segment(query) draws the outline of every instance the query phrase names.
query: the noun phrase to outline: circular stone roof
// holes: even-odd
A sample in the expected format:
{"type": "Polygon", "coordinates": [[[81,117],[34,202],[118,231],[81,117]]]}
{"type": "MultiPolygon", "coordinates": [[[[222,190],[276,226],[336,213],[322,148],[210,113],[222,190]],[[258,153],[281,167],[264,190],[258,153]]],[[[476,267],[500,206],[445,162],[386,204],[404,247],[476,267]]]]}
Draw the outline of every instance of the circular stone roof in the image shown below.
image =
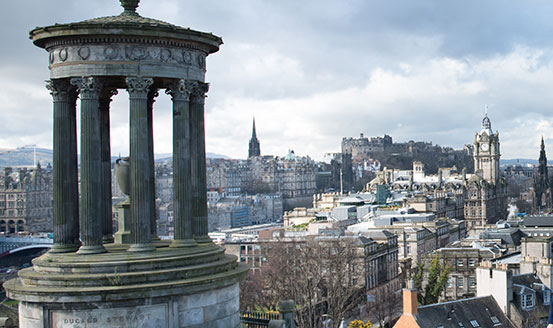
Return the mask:
{"type": "Polygon", "coordinates": [[[162,21],[141,16],[135,11],[139,1],[121,0],[121,4],[125,9],[120,15],[95,18],[79,22],[64,24],[57,24],[45,27],[37,27],[30,32],[30,37],[35,45],[42,48],[46,47],[48,41],[54,38],[59,39],[59,38],[79,36],[98,36],[105,35],[151,37],[151,38],[172,39],[178,41],[183,41],[199,43],[207,47],[208,53],[213,53],[219,50],[219,47],[223,42],[221,38],[210,33],[201,32],[178,26],[162,21]]]}

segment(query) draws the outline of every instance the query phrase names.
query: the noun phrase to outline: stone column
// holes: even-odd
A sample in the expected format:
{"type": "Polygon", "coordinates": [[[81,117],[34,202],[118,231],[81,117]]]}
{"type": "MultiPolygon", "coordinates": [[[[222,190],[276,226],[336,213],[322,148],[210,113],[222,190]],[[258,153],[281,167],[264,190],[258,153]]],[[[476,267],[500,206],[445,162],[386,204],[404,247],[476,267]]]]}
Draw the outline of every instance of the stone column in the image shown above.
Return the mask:
{"type": "Polygon", "coordinates": [[[148,149],[150,156],[151,161],[150,165],[151,171],[150,181],[151,195],[152,202],[151,203],[151,232],[152,240],[159,240],[157,233],[157,217],[156,202],[155,179],[155,164],[154,151],[153,128],[153,103],[155,102],[155,98],[159,95],[157,89],[151,89],[148,94],[148,139],[149,137],[148,145],[148,149]]]}
{"type": "Polygon", "coordinates": [[[184,80],[179,80],[166,90],[167,94],[171,95],[173,103],[173,183],[174,225],[174,237],[170,247],[190,247],[198,245],[193,238],[193,229],[191,211],[191,173],[190,134],[190,96],[193,85],[192,83],[184,80]]]}
{"type": "Polygon", "coordinates": [[[191,160],[192,192],[192,213],[194,238],[199,243],[208,243],[212,240],[208,237],[207,207],[206,167],[205,140],[204,109],[205,99],[209,85],[205,83],[197,82],[192,91],[190,99],[190,123],[191,145],[191,160]]]}
{"type": "Polygon", "coordinates": [[[148,98],[149,87],[153,84],[153,78],[131,77],[127,77],[126,81],[130,102],[130,186],[131,218],[131,244],[128,251],[151,251],[156,249],[151,242],[151,208],[152,198],[150,177],[152,172],[151,167],[152,161],[149,149],[148,98]]]}
{"type": "Polygon", "coordinates": [[[51,92],[53,99],[53,212],[53,226],[54,243],[49,252],[54,253],[71,252],[77,250],[79,246],[79,220],[77,164],[76,108],[77,90],[68,80],[49,80],[46,86],[51,92]]]}
{"type": "Polygon", "coordinates": [[[111,183],[112,179],[111,174],[111,159],[110,136],[110,107],[111,97],[117,94],[117,89],[106,89],[100,93],[99,102],[100,137],[101,141],[101,155],[102,179],[101,190],[102,194],[101,211],[102,239],[104,243],[111,243],[114,241],[113,236],[112,209],[112,202],[111,183]]]}
{"type": "Polygon", "coordinates": [[[77,87],[80,93],[81,99],[81,173],[81,210],[80,231],[82,244],[77,253],[80,254],[87,254],[102,253],[106,251],[102,244],[101,208],[102,198],[102,192],[101,188],[102,182],[101,153],[100,121],[99,116],[99,95],[102,87],[101,83],[102,81],[95,77],[84,77],[82,78],[72,78],[71,83],[77,87]]]}

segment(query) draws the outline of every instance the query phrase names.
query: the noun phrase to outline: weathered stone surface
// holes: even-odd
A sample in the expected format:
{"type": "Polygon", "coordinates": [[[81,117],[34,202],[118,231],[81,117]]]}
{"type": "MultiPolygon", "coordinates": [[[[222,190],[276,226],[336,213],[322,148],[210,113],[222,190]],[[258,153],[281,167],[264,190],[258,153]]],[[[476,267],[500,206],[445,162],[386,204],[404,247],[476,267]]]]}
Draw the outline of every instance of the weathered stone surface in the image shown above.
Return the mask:
{"type": "Polygon", "coordinates": [[[66,311],[62,310],[51,310],[50,315],[51,319],[50,326],[57,328],[73,328],[76,326],[83,326],[89,328],[107,328],[130,327],[142,327],[146,328],[169,327],[169,312],[168,303],[160,304],[131,307],[92,309],[66,311]]]}
{"type": "Polygon", "coordinates": [[[186,304],[182,303],[183,297],[178,295],[167,297],[152,297],[130,302],[98,302],[76,303],[69,310],[66,306],[60,307],[59,303],[45,302],[38,304],[20,302],[19,308],[21,321],[24,327],[70,327],[81,326],[90,328],[101,327],[165,327],[169,328],[208,327],[237,327],[239,323],[239,292],[238,283],[236,282],[229,287],[223,288],[230,299],[210,305],[205,305],[202,301],[211,302],[213,294],[217,294],[217,290],[210,289],[186,295],[190,299],[194,298],[199,300],[195,303],[186,303],[194,308],[185,308],[186,304]]]}
{"type": "Polygon", "coordinates": [[[205,67],[206,53],[195,49],[184,49],[180,47],[146,45],[146,40],[142,40],[145,44],[127,43],[119,43],[115,42],[108,45],[92,44],[85,46],[79,45],[69,46],[65,45],[49,48],[50,58],[50,68],[51,78],[56,79],[69,77],[89,75],[98,76],[112,76],[116,75],[125,76],[153,76],[166,78],[185,79],[204,81],[205,77],[205,67]]]}

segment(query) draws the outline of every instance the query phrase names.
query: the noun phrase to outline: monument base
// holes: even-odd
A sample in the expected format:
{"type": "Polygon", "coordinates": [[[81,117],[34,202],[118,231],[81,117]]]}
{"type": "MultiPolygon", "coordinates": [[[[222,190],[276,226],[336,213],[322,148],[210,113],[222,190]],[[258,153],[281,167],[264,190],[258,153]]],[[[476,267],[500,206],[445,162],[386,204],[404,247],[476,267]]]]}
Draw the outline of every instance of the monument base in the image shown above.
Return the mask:
{"type": "Polygon", "coordinates": [[[87,255],[65,254],[46,254],[34,260],[32,268],[21,270],[18,278],[9,281],[4,284],[8,297],[19,301],[19,321],[21,327],[88,327],[161,327],[165,328],[220,327],[239,327],[239,282],[245,275],[248,269],[247,265],[236,263],[236,256],[226,255],[223,248],[212,244],[189,248],[170,248],[168,242],[157,242],[155,251],[143,253],[130,253],[125,250],[129,245],[106,244],[107,253],[87,255]]]}

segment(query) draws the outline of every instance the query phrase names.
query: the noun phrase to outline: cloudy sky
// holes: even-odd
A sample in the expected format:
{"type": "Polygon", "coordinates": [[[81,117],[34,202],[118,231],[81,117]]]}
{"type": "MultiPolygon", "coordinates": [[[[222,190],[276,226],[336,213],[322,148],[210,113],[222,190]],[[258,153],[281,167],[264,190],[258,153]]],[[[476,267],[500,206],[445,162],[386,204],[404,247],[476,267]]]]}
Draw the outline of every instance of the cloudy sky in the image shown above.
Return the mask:
{"type": "MultiPolygon", "coordinates": [[[[321,159],[324,153],[339,151],[342,136],[370,136],[391,135],[395,141],[431,141],[436,144],[458,148],[473,141],[475,131],[480,129],[485,104],[488,104],[493,129],[499,131],[503,158],[537,158],[542,133],[553,155],[553,2],[528,0],[467,0],[463,1],[419,0],[377,1],[369,0],[142,0],[138,11],[142,15],[222,36],[224,43],[219,52],[208,57],[207,81],[212,84],[206,103],[207,151],[245,159],[254,115],[263,154],[284,155],[290,147],[299,154],[321,159]]],[[[0,148],[11,148],[31,144],[51,148],[51,98],[42,82],[49,77],[46,52],[34,46],[28,38],[28,31],[35,27],[119,14],[121,10],[117,0],[20,0],[1,3],[0,26],[2,49],[0,55],[0,148]]],[[[114,99],[112,115],[112,153],[128,154],[128,102],[125,92],[114,99]]],[[[155,147],[157,153],[171,151],[171,122],[169,97],[161,95],[156,102],[155,121],[155,147]]]]}

